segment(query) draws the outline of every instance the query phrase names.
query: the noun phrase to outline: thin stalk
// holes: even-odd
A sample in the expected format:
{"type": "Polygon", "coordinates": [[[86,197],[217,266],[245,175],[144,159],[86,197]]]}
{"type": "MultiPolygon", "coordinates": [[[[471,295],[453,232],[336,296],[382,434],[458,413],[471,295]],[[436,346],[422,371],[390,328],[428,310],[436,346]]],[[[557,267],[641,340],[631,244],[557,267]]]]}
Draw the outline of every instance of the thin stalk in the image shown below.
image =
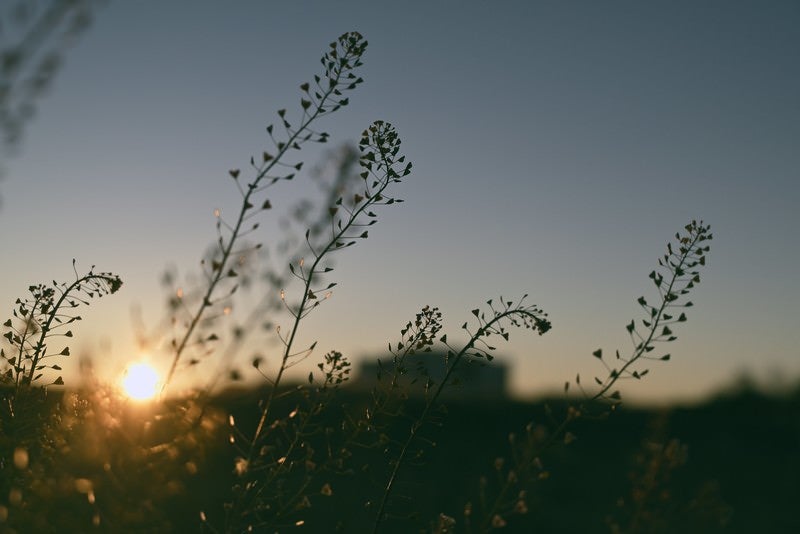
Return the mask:
{"type": "MultiPolygon", "coordinates": [[[[670,268],[673,274],[665,293],[659,287],[659,292],[662,298],[662,302],[657,312],[652,318],[651,324],[647,338],[643,339],[631,358],[623,365],[619,371],[610,375],[607,381],[597,394],[587,399],[591,402],[602,399],[609,390],[623,375],[631,365],[643,356],[654,339],[666,309],[672,302],[669,296],[678,280],[683,274],[683,267],[688,261],[690,256],[694,253],[695,246],[701,239],[706,239],[704,230],[701,226],[690,242],[685,245],[685,250],[679,257],[678,263],[670,268]]],[[[551,434],[536,449],[536,457],[554,444],[566,431],[573,421],[585,416],[578,412],[570,411],[567,416],[551,434]]],[[[483,522],[481,530],[486,531],[491,530],[491,519],[498,511],[513,484],[508,480],[503,486],[483,522]]]]}
{"type": "Polygon", "coordinates": [[[388,175],[386,180],[382,182],[378,190],[368,196],[358,209],[352,212],[348,220],[332,238],[324,248],[320,254],[316,256],[304,283],[303,294],[297,310],[290,334],[285,344],[285,349],[278,372],[264,407],[251,444],[248,460],[252,459],[253,453],[267,419],[279,385],[287,367],[295,337],[299,329],[300,323],[304,316],[304,311],[308,301],[312,284],[315,279],[314,275],[321,261],[328,253],[337,248],[337,243],[341,241],[351,228],[360,214],[375,202],[389,185],[390,181],[388,175]]]}
{"type": "Polygon", "coordinates": [[[538,319],[534,314],[528,311],[519,309],[512,309],[499,314],[482,326],[472,335],[468,343],[454,356],[452,364],[448,368],[443,378],[439,383],[433,395],[426,404],[421,414],[413,423],[408,437],[402,447],[398,458],[395,462],[391,472],[379,506],[373,527],[372,534],[377,534],[383,520],[385,510],[388,500],[394,489],[394,484],[401,466],[408,452],[420,429],[426,421],[431,408],[436,402],[449,381],[452,374],[465,354],[475,346],[476,342],[482,338],[487,332],[491,332],[494,325],[504,318],[516,315],[521,315],[537,321],[538,319]]]}
{"type": "Polygon", "coordinates": [[[672,268],[672,276],[668,287],[666,293],[662,295],[662,301],[656,314],[651,323],[648,334],[647,339],[642,341],[639,347],[631,358],[627,360],[617,373],[616,375],[611,375],[609,381],[589,400],[594,401],[602,398],[605,394],[627,370],[633,364],[640,359],[650,345],[658,329],[661,325],[661,319],[665,310],[670,303],[668,296],[672,294],[672,290],[680,275],[682,268],[685,264],[695,245],[703,234],[698,233],[686,247],[686,251],[681,255],[678,265],[672,268]]]}
{"type": "Polygon", "coordinates": [[[71,291],[83,283],[86,283],[96,279],[102,280],[108,283],[110,278],[101,274],[88,274],[78,279],[70,285],[67,289],[63,291],[61,296],[53,307],[46,322],[42,327],[41,334],[36,344],[29,376],[28,383],[32,383],[36,367],[42,356],[42,351],[44,347],[44,341],[52,323],[55,318],[60,307],[71,291]]]}
{"type": "Polygon", "coordinates": [[[22,372],[17,372],[15,382],[16,391],[18,392],[21,384],[21,378],[24,383],[24,367],[22,367],[23,357],[25,353],[25,344],[28,338],[28,334],[31,326],[32,315],[41,300],[37,297],[31,309],[31,317],[25,321],[25,328],[20,337],[19,349],[17,357],[16,366],[22,369],[22,372]]]}
{"type": "Polygon", "coordinates": [[[171,382],[179,361],[195,329],[199,323],[206,309],[212,305],[211,297],[219,282],[227,276],[227,264],[246,217],[247,212],[253,207],[250,202],[251,197],[255,194],[259,184],[279,162],[286,152],[291,149],[299,137],[318,116],[323,113],[325,104],[338,86],[342,71],[339,71],[319,101],[314,110],[283,145],[278,145],[279,149],[275,156],[258,174],[252,183],[248,185],[236,222],[231,231],[231,235],[227,243],[222,250],[222,257],[219,267],[211,280],[207,289],[183,337],[177,347],[171,365],[161,389],[162,396],[171,382]]]}
{"type": "MultiPolygon", "coordinates": [[[[294,319],[289,335],[284,340],[284,348],[280,365],[262,409],[260,418],[254,434],[245,460],[248,465],[253,461],[262,435],[285,372],[290,366],[290,360],[293,356],[293,347],[302,320],[316,305],[308,306],[312,293],[312,287],[316,280],[316,274],[321,273],[320,264],[327,254],[343,247],[342,241],[348,239],[347,235],[353,228],[365,210],[383,199],[383,194],[390,183],[397,180],[397,175],[392,168],[394,154],[389,154],[394,145],[384,143],[381,138],[375,147],[379,152],[380,162],[377,168],[385,170],[385,175],[381,177],[371,186],[367,186],[363,197],[356,195],[357,199],[352,209],[346,209],[348,216],[344,224],[340,223],[339,230],[333,232],[330,240],[322,250],[317,254],[307,274],[297,276],[304,280],[302,296],[295,310],[290,309],[294,319]]],[[[239,499],[231,516],[235,518],[242,505],[239,499]]]]}

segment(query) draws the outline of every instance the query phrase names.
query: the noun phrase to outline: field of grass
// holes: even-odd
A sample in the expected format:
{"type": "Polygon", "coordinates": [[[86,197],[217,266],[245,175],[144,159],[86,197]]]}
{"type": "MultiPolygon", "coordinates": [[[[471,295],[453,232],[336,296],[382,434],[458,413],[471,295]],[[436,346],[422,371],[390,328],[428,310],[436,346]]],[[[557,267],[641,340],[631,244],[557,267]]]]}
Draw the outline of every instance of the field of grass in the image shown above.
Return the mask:
{"type": "MultiPolygon", "coordinates": [[[[789,396],[772,397],[747,390],[696,406],[653,410],[621,407],[603,421],[577,421],[570,444],[559,443],[540,458],[546,474],[529,485],[515,512],[507,514],[501,532],[577,532],[795,532],[800,526],[794,507],[800,496],[800,424],[796,416],[800,407],[800,390],[789,396]]],[[[90,523],[93,512],[102,515],[101,531],[196,531],[203,528],[199,515],[202,509],[210,522],[225,515],[230,486],[237,484],[235,447],[230,446],[226,420],[232,415],[240,428],[253,428],[259,417],[252,400],[264,392],[238,392],[208,400],[208,416],[223,423],[203,434],[203,441],[160,455],[160,437],[175,435],[145,408],[132,408],[128,415],[114,414],[126,425],[120,442],[103,451],[91,451],[91,442],[74,442],[89,449],[62,459],[76,463],[60,467],[94,481],[94,503],[87,503],[85,494],[66,498],[54,494],[50,503],[35,513],[44,524],[76,527],[90,523]],[[104,462],[83,455],[100,453],[118,465],[121,486],[115,489],[104,462]],[[117,445],[144,451],[141,457],[113,449],[117,445]],[[197,465],[197,470],[183,468],[189,464],[184,455],[197,465]]],[[[562,400],[530,404],[507,400],[451,402],[426,434],[429,441],[398,482],[398,495],[389,510],[391,518],[380,532],[435,531],[441,513],[456,520],[454,532],[466,532],[465,506],[480,507],[482,489],[491,496],[513,461],[509,448],[508,429],[515,429],[518,437],[528,428],[547,427],[548,411],[567,409],[562,400]]],[[[375,500],[391,459],[377,448],[361,452],[356,462],[338,472],[323,470],[309,479],[307,507],[287,513],[285,528],[301,520],[307,532],[362,532],[371,529],[375,500]]],[[[343,388],[322,426],[340,424],[341,409],[354,410],[369,403],[369,397],[343,388]]],[[[275,413],[292,412],[294,405],[278,402],[275,413]]],[[[403,417],[396,418],[398,429],[386,428],[388,434],[402,432],[403,417]]],[[[406,409],[411,414],[422,406],[411,398],[406,409]]],[[[67,402],[55,393],[50,402],[67,402]]],[[[53,478],[64,476],[54,467],[53,478]]]]}

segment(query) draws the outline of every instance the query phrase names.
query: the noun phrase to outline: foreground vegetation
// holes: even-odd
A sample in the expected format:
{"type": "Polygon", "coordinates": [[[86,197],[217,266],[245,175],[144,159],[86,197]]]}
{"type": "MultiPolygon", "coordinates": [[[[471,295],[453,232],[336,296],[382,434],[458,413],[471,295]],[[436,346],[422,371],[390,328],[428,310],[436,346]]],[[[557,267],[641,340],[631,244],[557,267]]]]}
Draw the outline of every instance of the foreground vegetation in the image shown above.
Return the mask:
{"type": "MultiPolygon", "coordinates": [[[[551,506],[541,488],[553,488],[552,479],[606,494],[625,495],[611,480],[624,478],[626,461],[617,456],[611,473],[570,473],[570,447],[584,457],[583,443],[602,451],[604,440],[591,437],[593,425],[618,425],[622,379],[642,380],[652,364],[671,359],[662,347],[675,339],[675,328],[687,320],[688,296],[699,281],[713,235],[703,221],[691,221],[676,235],[650,275],[654,296],[638,298],[644,316],[625,325],[632,344],[627,351],[593,352],[600,374],[565,383],[566,400],[539,408],[484,404],[453,401],[451,391],[469,391],[468,370],[491,363],[497,345],[523,329],[546,335],[552,326],[545,312],[526,298],[495,298],[472,310],[473,320],[450,332],[438,308],[425,306],[399,331],[367,395],[355,396],[343,390],[352,369],[346,355],[332,350],[320,355],[316,344],[297,346],[305,319],[323,304],[335,289],[333,258],[368,238],[381,210],[403,202],[394,191],[413,171],[401,150],[401,137],[391,124],[378,120],[364,129],[357,151],[344,150],[335,157],[336,174],[317,203],[306,204],[298,217],[303,238],[275,245],[283,262],[263,264],[257,239],[260,215],[274,208],[268,192],[290,183],[303,166],[297,155],[307,143],[327,143],[329,136],[316,123],[349,104],[348,95],[363,82],[358,73],[368,42],[353,31],[336,39],[321,59],[322,72],[300,86],[301,98],[296,113],[278,110],[278,122],[265,128],[271,145],[243,169],[231,168],[228,177],[242,198],[230,217],[216,210],[216,238],[202,259],[196,281],[167,275],[169,367],[158,403],[133,406],[111,386],[95,381],[90,372],[63,397],[47,387],[64,385],[59,372],[79,309],[123,286],[117,275],[90,270],[69,282],[31,286],[5,325],[2,425],[2,526],[9,531],[181,531],[192,528],[216,532],[279,531],[297,527],[321,531],[375,532],[528,530],[542,521],[551,506]],[[236,381],[246,372],[232,365],[236,353],[268,346],[250,358],[250,372],[262,376],[263,387],[226,397],[218,395],[223,374],[236,381]],[[172,395],[176,376],[195,365],[226,371],[189,395],[172,395]],[[289,369],[313,358],[315,366],[301,386],[286,383],[289,369]],[[254,303],[241,299],[241,287],[261,297],[254,303]]],[[[658,531],[689,519],[682,499],[662,517],[663,494],[656,487],[685,462],[684,448],[660,433],[642,453],[640,482],[634,481],[633,497],[608,513],[607,529],[658,531]]],[[[724,524],[727,509],[713,490],[707,497],[716,509],[703,505],[700,520],[707,530],[724,524]]],[[[570,528],[576,518],[563,516],[551,528],[570,528]]],[[[594,505],[578,501],[574,506],[587,511],[594,505]]]]}

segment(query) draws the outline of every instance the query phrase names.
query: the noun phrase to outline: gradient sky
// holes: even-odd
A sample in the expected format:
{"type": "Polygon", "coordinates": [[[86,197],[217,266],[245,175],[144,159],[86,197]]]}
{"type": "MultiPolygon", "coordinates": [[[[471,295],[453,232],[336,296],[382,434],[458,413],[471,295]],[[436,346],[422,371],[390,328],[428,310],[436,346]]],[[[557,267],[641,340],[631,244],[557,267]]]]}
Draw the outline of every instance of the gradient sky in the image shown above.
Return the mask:
{"type": "MultiPolygon", "coordinates": [[[[696,304],[671,347],[672,361],[655,365],[642,383],[624,383],[623,396],[654,401],[700,398],[747,370],[766,381],[800,378],[800,352],[793,337],[798,330],[800,234],[800,4],[794,1],[568,2],[254,2],[118,2],[99,10],[94,24],[66,54],[66,63],[28,128],[19,155],[7,161],[0,210],[0,245],[5,254],[0,299],[8,314],[30,283],[71,277],[71,261],[119,273],[124,290],[89,307],[72,343],[73,355],[91,354],[102,377],[117,377],[127,361],[137,358],[130,311],[137,305],[152,327],[165,315],[159,278],[169,264],[190,272],[214,236],[213,209],[235,210],[237,194],[226,172],[269,146],[263,130],[279,108],[297,109],[299,84],[313,77],[328,43],[347,30],[359,30],[370,42],[361,76],[367,81],[351,95],[351,105],[321,123],[335,144],[351,142],[376,118],[395,124],[415,171],[395,191],[407,202],[384,209],[368,240],[337,258],[336,295],[314,314],[302,332],[305,340],[319,339],[320,354],[335,347],[355,360],[379,354],[423,304],[440,306],[452,337],[472,309],[492,297],[516,298],[525,293],[549,313],[555,328],[543,338],[520,330],[497,353],[512,366],[512,391],[526,397],[561,387],[565,380],[602,372],[590,352],[630,347],[624,325],[640,314],[635,298],[653,293],[647,276],[675,232],[695,217],[711,224],[715,235],[707,269],[692,299],[696,304]]],[[[263,219],[260,238],[267,246],[281,237],[272,213],[263,219]]],[[[315,190],[306,173],[281,188],[310,196],[315,190]]],[[[150,357],[164,370],[169,358],[155,351],[150,357]]],[[[308,150],[307,167],[319,161],[319,150],[308,150]]]]}

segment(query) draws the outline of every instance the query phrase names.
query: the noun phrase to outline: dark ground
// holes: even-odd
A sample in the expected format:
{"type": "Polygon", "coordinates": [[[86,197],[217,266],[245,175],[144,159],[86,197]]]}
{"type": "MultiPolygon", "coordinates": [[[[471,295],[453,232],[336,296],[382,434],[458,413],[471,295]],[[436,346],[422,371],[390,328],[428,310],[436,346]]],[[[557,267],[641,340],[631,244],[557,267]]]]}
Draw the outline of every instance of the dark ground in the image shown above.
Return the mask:
{"type": "MultiPolygon", "coordinates": [[[[800,502],[800,394],[778,398],[745,391],[695,407],[664,410],[643,410],[623,407],[600,421],[578,421],[571,430],[577,438],[566,447],[562,440],[541,457],[549,477],[534,482],[526,494],[527,514],[511,514],[503,532],[612,532],[611,524],[616,521],[622,531],[653,532],[800,532],[800,517],[795,511],[800,502]],[[682,447],[664,448],[676,439],[682,447]],[[669,450],[687,453],[670,456],[669,450]]],[[[406,470],[397,492],[414,504],[398,506],[398,516],[388,532],[415,532],[414,522],[403,519],[410,514],[424,518],[423,527],[444,512],[463,526],[463,509],[468,501],[477,507],[481,476],[486,478],[489,493],[497,476],[494,460],[505,457],[504,468],[510,465],[508,433],[524,436],[526,424],[548,423],[543,403],[529,404],[507,401],[477,402],[450,402],[441,427],[434,427],[426,434],[436,445],[427,447],[424,457],[406,470]]],[[[365,485],[372,484],[379,495],[381,475],[373,466],[388,464],[381,451],[368,451],[370,469],[358,476],[343,476],[334,483],[340,499],[325,510],[325,498],[316,509],[324,519],[307,519],[306,532],[327,532],[335,530],[329,517],[337,517],[344,532],[361,532],[368,528],[372,515],[363,498],[365,485]]],[[[235,402],[225,402],[222,408],[237,415],[237,421],[247,422],[248,412],[235,402]]],[[[343,402],[352,405],[364,401],[360,396],[344,394],[343,402]]],[[[229,473],[231,463],[220,461],[220,477],[229,473]]],[[[564,413],[565,405],[550,402],[554,414],[564,413]]],[[[397,428],[398,435],[407,435],[406,428],[397,428]]],[[[209,487],[208,497],[216,491],[209,487]]]]}
{"type": "MultiPolygon", "coordinates": [[[[688,533],[800,533],[800,389],[779,398],[745,390],[693,407],[651,410],[623,406],[602,420],[579,419],[569,429],[576,438],[566,445],[562,436],[540,456],[541,468],[534,468],[524,498],[518,499],[519,486],[507,495],[510,507],[503,511],[504,532],[587,533],[631,532],[688,533]]],[[[241,453],[229,444],[228,416],[233,414],[238,430],[251,435],[258,419],[257,392],[245,391],[215,398],[207,408],[217,426],[182,431],[179,422],[195,416],[168,406],[144,423],[141,412],[111,409],[111,420],[100,409],[101,403],[72,406],[56,392],[49,402],[63,405],[54,432],[35,431],[45,436],[41,452],[31,451],[30,485],[23,495],[23,504],[8,510],[29,532],[201,532],[200,511],[216,526],[223,525],[232,485],[241,482],[233,473],[234,458],[241,453]],[[93,480],[96,502],[73,488],[76,477],[93,480]],[[92,514],[100,516],[100,528],[90,528],[92,514]],[[70,417],[81,411],[83,419],[70,417]]],[[[396,492],[387,509],[391,519],[380,532],[399,533],[420,532],[436,522],[441,513],[456,519],[456,532],[465,532],[465,506],[471,502],[474,522],[480,516],[482,488],[489,504],[511,469],[525,481],[510,452],[509,434],[513,432],[519,445],[530,435],[541,441],[567,411],[564,401],[529,404],[504,400],[451,401],[423,430],[422,456],[411,455],[398,478],[396,492]]],[[[338,449],[323,428],[341,428],[343,412],[358,414],[370,396],[344,388],[332,399],[327,414],[306,430],[316,466],[311,472],[301,453],[293,455],[298,475],[287,480],[287,488],[310,475],[308,508],[289,510],[280,532],[293,531],[294,520],[305,520],[301,532],[370,532],[386,476],[398,451],[397,443],[409,435],[409,419],[393,415],[375,420],[388,441],[363,449],[352,445],[353,458],[334,470],[323,469],[326,448],[338,449]]],[[[296,397],[289,396],[276,405],[272,413],[287,416],[298,406],[296,397]]],[[[413,415],[422,405],[411,399],[404,413],[413,415]]],[[[19,483],[9,478],[1,481],[6,492],[19,483]]],[[[11,465],[4,466],[5,477],[20,473],[11,465]]],[[[292,434],[278,426],[274,438],[292,434]]],[[[11,532],[8,523],[0,525],[0,533],[11,532]]],[[[253,472],[262,481],[268,470],[253,472]]],[[[286,419],[291,427],[303,418],[286,419]]]]}

